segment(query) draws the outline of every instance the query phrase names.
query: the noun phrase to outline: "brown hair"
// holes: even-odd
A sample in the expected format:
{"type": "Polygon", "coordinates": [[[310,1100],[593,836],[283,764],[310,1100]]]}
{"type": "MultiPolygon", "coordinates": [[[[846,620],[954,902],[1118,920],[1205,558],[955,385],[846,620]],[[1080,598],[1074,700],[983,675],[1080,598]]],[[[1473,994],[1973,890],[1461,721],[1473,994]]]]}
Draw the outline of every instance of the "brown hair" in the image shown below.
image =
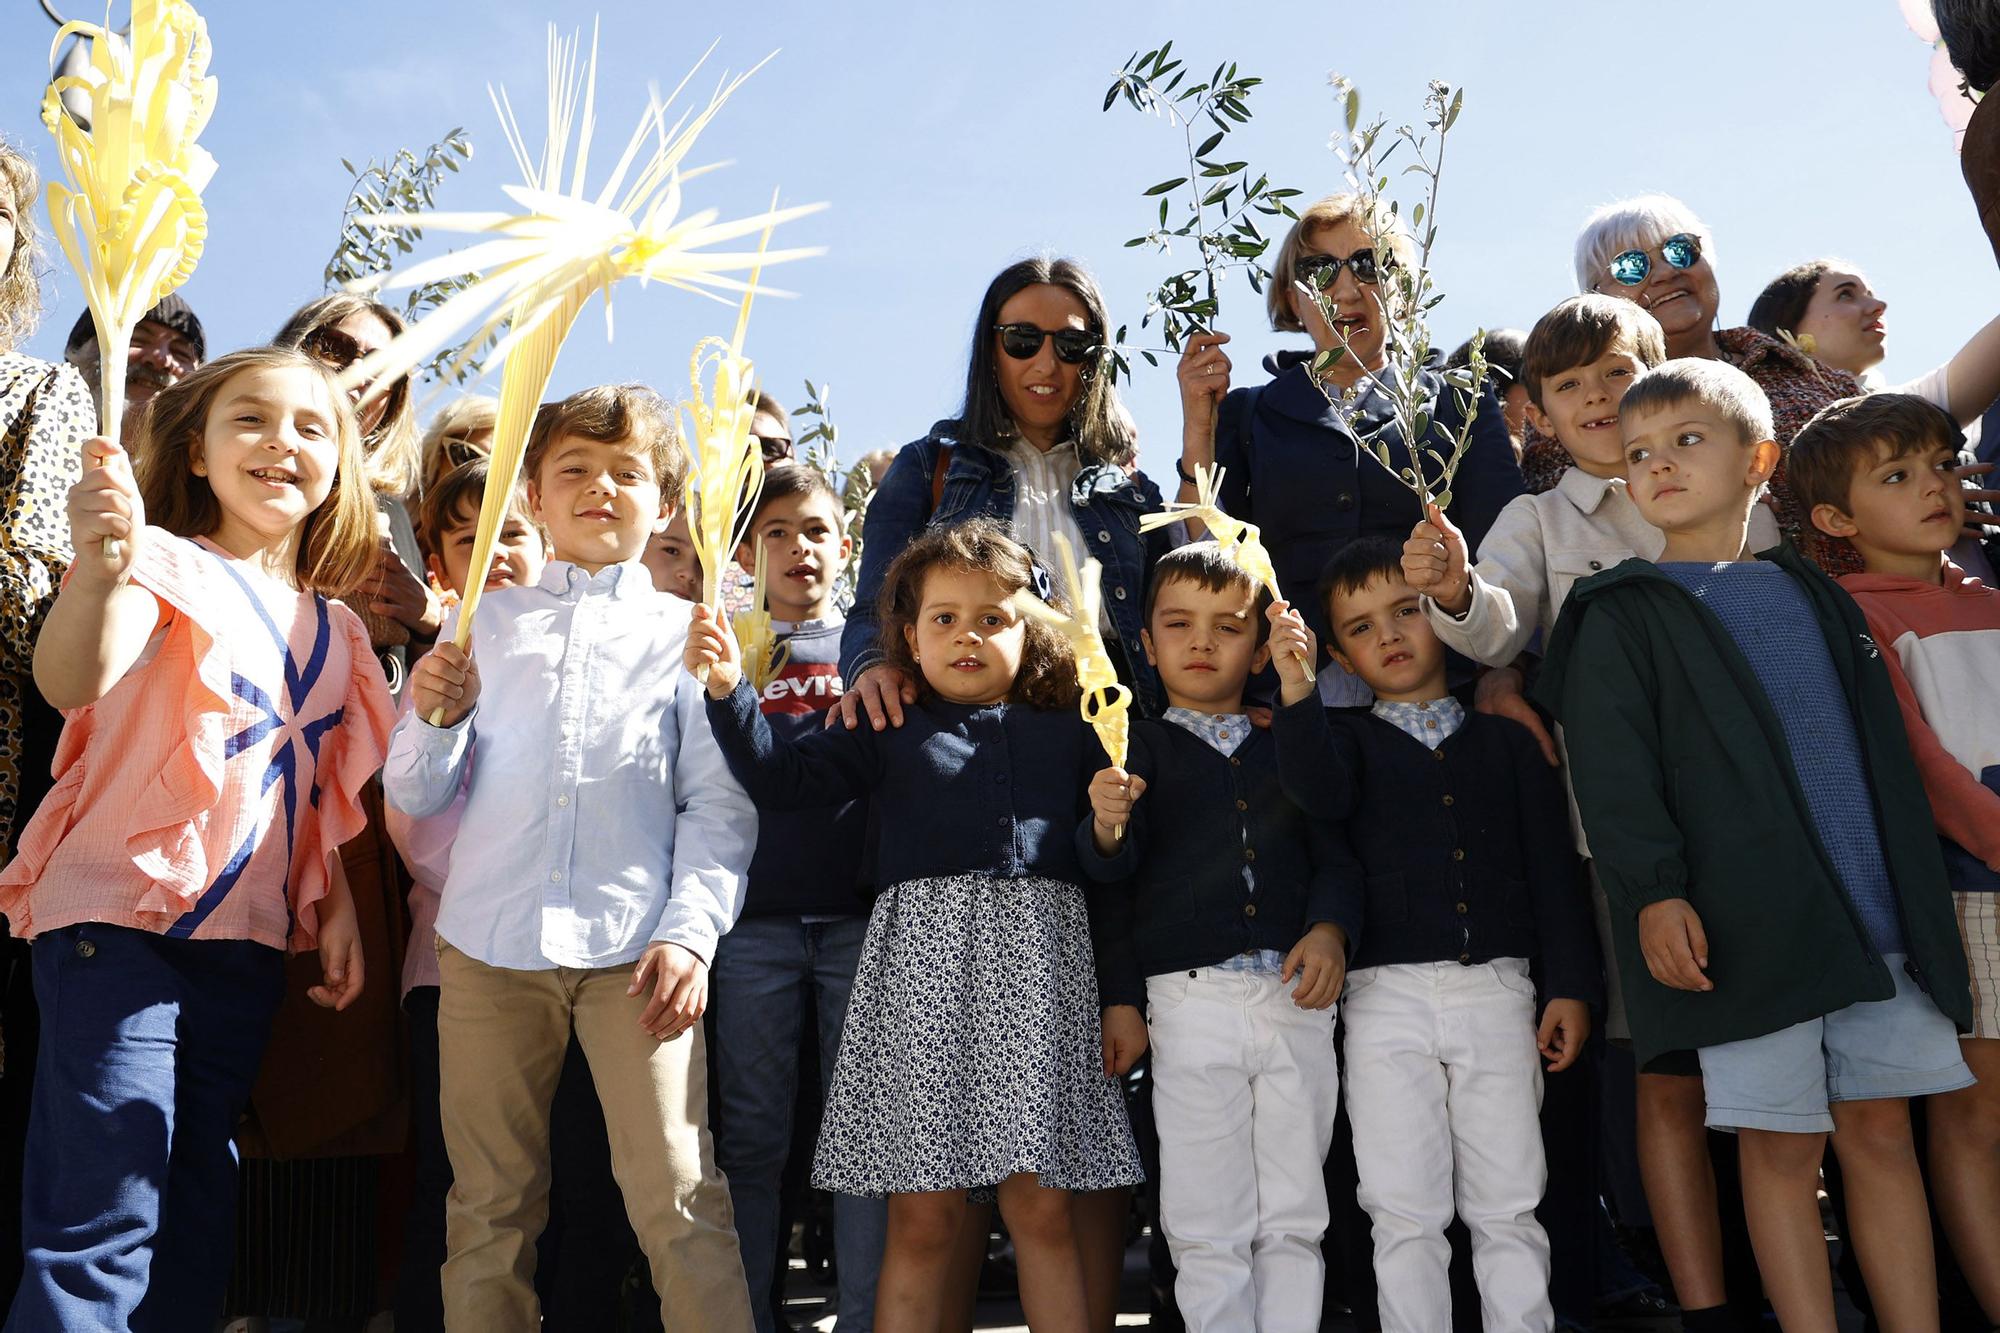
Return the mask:
{"type": "Polygon", "coordinates": [[[1318,577],[1315,595],[1330,624],[1335,622],[1332,605],[1336,597],[1358,594],[1379,579],[1405,580],[1402,563],[1402,543],[1393,538],[1381,535],[1360,536],[1343,544],[1322,569],[1318,577]]]}
{"type": "Polygon", "coordinates": [[[752,527],[766,508],[778,500],[802,496],[820,496],[828,500],[835,526],[839,531],[845,532],[845,516],[842,498],[822,471],[810,465],[788,462],[772,466],[764,475],[763,485],[751,517],[752,527]]]}
{"type": "Polygon", "coordinates": [[[377,565],[379,540],[375,505],[358,432],[347,397],[325,366],[295,350],[266,347],[242,350],[208,362],[155,396],[143,421],[143,438],[134,450],[136,478],[148,522],[186,538],[211,534],[220,524],[223,510],[207,480],[193,472],[194,449],[205,437],[209,413],[230,379],[246,369],[307,369],[322,379],[334,408],[336,463],[331,488],[323,503],[303,520],[298,543],[295,574],[299,589],[339,598],[354,590],[377,565]]]}
{"type": "MultiPolygon", "coordinates": [[[[990,575],[1008,595],[1035,596],[1035,560],[996,520],[981,518],[957,525],[931,527],[919,535],[897,556],[887,572],[879,604],[880,646],[887,663],[912,679],[921,701],[932,693],[908,645],[906,631],[917,623],[926,577],[937,568],[990,575]]],[[[1045,709],[1074,707],[1080,698],[1073,652],[1067,640],[1039,619],[1026,618],[1026,635],[1021,664],[1008,701],[1045,709]]],[[[1055,606],[1064,607],[1058,593],[1055,606]]]]}
{"type": "MultiPolygon", "coordinates": [[[[482,506],[490,469],[490,459],[475,458],[448,471],[424,492],[417,526],[418,540],[428,554],[442,556],[441,541],[447,531],[477,516],[482,506]]],[[[509,509],[531,526],[539,528],[529,516],[523,488],[517,484],[509,509]]]]}
{"type": "Polygon", "coordinates": [[[1745,323],[1768,336],[1796,335],[1823,277],[1837,266],[1852,267],[1837,259],[1821,258],[1793,266],[1769,282],[1753,303],[1745,323]]]}
{"type": "MultiPolygon", "coordinates": [[[[387,403],[381,421],[362,442],[371,486],[384,495],[400,498],[415,494],[421,482],[421,455],[415,419],[412,378],[404,375],[383,391],[387,403]]],[[[394,337],[404,332],[406,322],[394,308],[375,300],[348,292],[336,292],[311,301],[297,309],[271,341],[276,347],[300,348],[312,334],[336,327],[355,315],[367,314],[379,319],[394,337]]]]}
{"type": "MultiPolygon", "coordinates": [[[[1295,264],[1309,245],[1313,233],[1351,223],[1387,245],[1393,255],[1378,257],[1378,261],[1392,257],[1397,263],[1410,264],[1416,262],[1416,248],[1400,219],[1378,201],[1371,208],[1368,200],[1359,194],[1347,193],[1323,197],[1301,211],[1279,247],[1265,295],[1272,329],[1283,332],[1304,332],[1304,327],[1294,310],[1292,300],[1295,264]]],[[[1390,289],[1383,287],[1383,296],[1386,302],[1390,289]]]]}
{"type": "Polygon", "coordinates": [[[0,138],[0,184],[12,197],[15,231],[14,246],[8,262],[0,272],[0,352],[12,351],[26,341],[38,324],[42,311],[39,278],[41,248],[33,214],[40,194],[38,175],[32,162],[8,141],[0,138]]]}
{"type": "Polygon", "coordinates": [[[1681,358],[1667,361],[1636,379],[1619,405],[1622,417],[1692,402],[1717,410],[1739,433],[1743,445],[1775,439],[1771,406],[1764,390],[1744,372],[1725,362],[1706,358],[1681,358]]]}
{"type": "Polygon", "coordinates": [[[523,463],[524,475],[534,479],[550,446],[561,437],[572,436],[608,443],[629,440],[649,455],[663,498],[678,508],[690,463],[669,405],[658,393],[641,384],[622,384],[589,387],[539,408],[529,434],[523,463]]]}
{"type": "Polygon", "coordinates": [[[1655,317],[1634,302],[1591,292],[1561,301],[1538,320],[1529,335],[1521,359],[1521,380],[1536,408],[1542,408],[1542,381],[1567,371],[1589,365],[1621,344],[1629,348],[1635,359],[1651,370],[1667,360],[1663,332],[1655,317]]]}
{"type": "Polygon", "coordinates": [[[1144,608],[1145,624],[1149,629],[1161,589],[1170,581],[1191,583],[1209,592],[1220,593],[1234,589],[1255,595],[1252,615],[1257,644],[1262,645],[1268,637],[1269,623],[1266,614],[1272,602],[1270,590],[1212,539],[1183,545],[1170,551],[1155,563],[1149,579],[1144,608]]]}
{"type": "Polygon", "coordinates": [[[1821,503],[1848,512],[1852,485],[1857,472],[1881,461],[1909,456],[1931,448],[1949,448],[1955,453],[1964,446],[1964,434],[1946,411],[1925,399],[1910,394],[1885,392],[1837,400],[1818,411],[1799,431],[1791,443],[1787,463],[1789,482],[1801,512],[1808,515],[1821,503]]]}

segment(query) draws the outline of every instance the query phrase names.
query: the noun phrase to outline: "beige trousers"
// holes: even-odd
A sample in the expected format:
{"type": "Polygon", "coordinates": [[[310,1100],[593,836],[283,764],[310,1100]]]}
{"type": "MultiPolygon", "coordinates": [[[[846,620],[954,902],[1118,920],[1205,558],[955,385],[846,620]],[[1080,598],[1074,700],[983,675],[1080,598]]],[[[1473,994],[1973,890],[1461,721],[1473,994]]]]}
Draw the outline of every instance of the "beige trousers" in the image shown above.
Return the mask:
{"type": "Polygon", "coordinates": [[[548,1217],[550,1109],[572,1027],[587,1058],[607,1126],[613,1171],[649,1266],[667,1333],[749,1333],[753,1325],[729,1195],[706,1125],[706,1061],[700,1024],[671,1042],[658,1042],[637,1024],[646,997],[626,994],[633,968],[512,970],[482,964],[439,940],[442,989],[438,1017],[443,1131],[455,1178],[447,1203],[448,1257],[441,1272],[447,1325],[455,1333],[535,1333],[541,1320],[533,1285],[536,1242],[548,1217]]]}

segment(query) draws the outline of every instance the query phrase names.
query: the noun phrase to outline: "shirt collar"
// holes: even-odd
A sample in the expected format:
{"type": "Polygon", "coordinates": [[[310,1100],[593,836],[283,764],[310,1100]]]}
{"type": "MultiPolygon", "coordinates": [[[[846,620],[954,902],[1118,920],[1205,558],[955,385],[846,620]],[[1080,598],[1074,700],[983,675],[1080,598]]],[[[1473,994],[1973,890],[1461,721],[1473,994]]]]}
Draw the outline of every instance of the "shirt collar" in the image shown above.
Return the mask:
{"type": "Polygon", "coordinates": [[[1580,467],[1572,465],[1562,475],[1557,488],[1579,511],[1587,515],[1594,513],[1613,491],[1623,489],[1627,483],[1622,479],[1595,477],[1580,467]]]}
{"type": "Polygon", "coordinates": [[[1428,747],[1434,750],[1458,730],[1464,724],[1465,714],[1463,706],[1455,697],[1448,695],[1440,699],[1421,703],[1377,700],[1371,710],[1374,715],[1388,722],[1428,747]]]}
{"type": "Polygon", "coordinates": [[[543,590],[560,597],[577,593],[600,593],[619,600],[650,595],[655,591],[650,574],[638,559],[607,566],[593,576],[569,561],[548,560],[538,586],[543,590]]]}
{"type": "Polygon", "coordinates": [[[1225,756],[1232,755],[1250,737],[1250,722],[1246,714],[1211,714],[1176,706],[1167,708],[1163,716],[1166,720],[1174,723],[1198,737],[1225,756]]]}

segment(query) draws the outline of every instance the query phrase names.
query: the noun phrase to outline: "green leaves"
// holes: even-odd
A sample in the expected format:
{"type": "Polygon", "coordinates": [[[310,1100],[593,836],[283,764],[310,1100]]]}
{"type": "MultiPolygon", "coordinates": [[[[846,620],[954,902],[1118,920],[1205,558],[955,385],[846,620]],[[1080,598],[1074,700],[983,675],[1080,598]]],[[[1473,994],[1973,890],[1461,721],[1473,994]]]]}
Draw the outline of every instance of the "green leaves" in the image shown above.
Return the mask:
{"type": "MultiPolygon", "coordinates": [[[[1206,80],[1184,83],[1189,71],[1169,43],[1129,56],[1102,100],[1106,112],[1121,100],[1134,109],[1166,119],[1182,130],[1186,173],[1144,189],[1142,198],[1157,199],[1156,226],[1124,243],[1127,249],[1150,245],[1170,254],[1174,239],[1192,239],[1197,251],[1196,264],[1169,275],[1148,294],[1142,329],[1158,317],[1168,346],[1178,351],[1189,334],[1207,330],[1218,311],[1218,282],[1231,269],[1243,269],[1255,292],[1271,277],[1259,264],[1270,243],[1251,216],[1295,217],[1288,201],[1301,193],[1294,189],[1271,189],[1266,175],[1250,178],[1249,163],[1220,155],[1231,131],[1250,120],[1248,99],[1262,79],[1241,75],[1235,62],[1220,62],[1206,80]],[[1197,144],[1195,130],[1198,124],[1208,128],[1197,144]]],[[[1112,378],[1130,375],[1129,363],[1114,349],[1110,361],[1112,378]]],[[[1149,364],[1159,364],[1154,352],[1140,350],[1149,364]]]]}

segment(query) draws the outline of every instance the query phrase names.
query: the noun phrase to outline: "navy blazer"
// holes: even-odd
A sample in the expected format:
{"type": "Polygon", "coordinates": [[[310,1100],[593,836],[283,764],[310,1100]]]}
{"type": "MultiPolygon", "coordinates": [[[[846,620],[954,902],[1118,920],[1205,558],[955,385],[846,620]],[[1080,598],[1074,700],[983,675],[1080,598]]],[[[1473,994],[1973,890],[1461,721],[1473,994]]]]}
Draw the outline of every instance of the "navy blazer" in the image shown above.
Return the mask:
{"type": "MultiPolygon", "coordinates": [[[[950,526],[985,516],[1012,523],[1016,480],[1011,462],[990,448],[960,439],[957,420],[939,421],[927,436],[902,448],[866,509],[862,559],[842,642],[841,673],[850,684],[879,660],[879,603],[888,566],[915,536],[931,526],[950,526]],[[933,478],[941,448],[952,446],[939,504],[932,509],[933,478]]],[[[1084,463],[1069,498],[1087,549],[1077,557],[1094,556],[1102,563],[1104,601],[1119,642],[1106,646],[1124,658],[1122,676],[1136,692],[1141,710],[1154,715],[1163,707],[1157,675],[1139,648],[1145,592],[1153,564],[1185,537],[1179,524],[1141,535],[1139,517],[1164,508],[1159,490],[1144,474],[1105,464],[1084,463]]],[[[1036,552],[1053,571],[1054,552],[1036,552]]]]}
{"type": "Polygon", "coordinates": [[[1545,995],[1602,1005],[1602,964],[1580,862],[1576,856],[1561,782],[1526,729],[1509,720],[1468,711],[1463,726],[1434,750],[1366,709],[1324,709],[1310,698],[1275,712],[1273,725],[1286,794],[1320,817],[1346,821],[1350,845],[1365,875],[1364,905],[1351,967],[1448,961],[1470,966],[1504,956],[1536,959],[1545,995]]]}
{"type": "MultiPolygon", "coordinates": [[[[1328,640],[1325,610],[1314,593],[1321,570],[1342,545],[1358,536],[1381,535],[1403,542],[1423,514],[1415,494],[1358,442],[1355,425],[1368,434],[1391,420],[1387,401],[1377,389],[1364,386],[1354,403],[1335,409],[1309,375],[1310,353],[1287,351],[1265,359],[1274,379],[1262,387],[1232,391],[1219,408],[1214,458],[1227,469],[1220,500],[1231,515],[1258,524],[1283,590],[1324,643],[1328,640]]],[[[1498,401],[1489,390],[1481,389],[1466,454],[1456,474],[1448,517],[1464,532],[1469,550],[1475,552],[1502,508],[1525,489],[1498,401]]],[[[1429,439],[1444,454],[1464,419],[1457,392],[1439,381],[1437,408],[1429,439]]],[[[1397,466],[1405,465],[1401,435],[1392,424],[1387,429],[1397,466]]]]}

